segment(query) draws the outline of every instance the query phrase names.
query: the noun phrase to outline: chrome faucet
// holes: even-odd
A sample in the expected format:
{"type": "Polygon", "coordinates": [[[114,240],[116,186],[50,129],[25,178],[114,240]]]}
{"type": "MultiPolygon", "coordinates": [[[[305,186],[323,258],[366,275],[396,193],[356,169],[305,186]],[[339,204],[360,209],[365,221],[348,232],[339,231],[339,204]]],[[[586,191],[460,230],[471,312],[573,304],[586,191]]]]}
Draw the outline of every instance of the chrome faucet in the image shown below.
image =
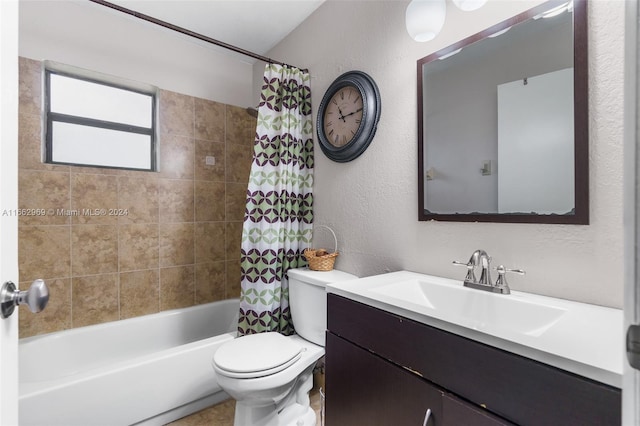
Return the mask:
{"type": "Polygon", "coordinates": [[[510,294],[510,289],[507,283],[505,273],[512,272],[524,275],[525,271],[518,269],[508,269],[501,265],[495,269],[498,273],[498,278],[494,285],[491,280],[490,267],[491,257],[482,249],[474,251],[467,263],[457,261],[453,261],[453,265],[464,266],[468,269],[464,280],[463,285],[467,287],[488,291],[501,294],[510,294]],[[475,271],[477,267],[481,267],[480,278],[476,279],[475,271]]]}

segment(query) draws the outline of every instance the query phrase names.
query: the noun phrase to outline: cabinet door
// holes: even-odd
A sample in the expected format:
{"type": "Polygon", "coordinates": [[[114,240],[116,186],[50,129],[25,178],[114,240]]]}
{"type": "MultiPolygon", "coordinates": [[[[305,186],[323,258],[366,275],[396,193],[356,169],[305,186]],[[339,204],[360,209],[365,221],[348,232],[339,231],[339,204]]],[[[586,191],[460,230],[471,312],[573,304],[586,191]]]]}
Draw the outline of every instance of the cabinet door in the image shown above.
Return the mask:
{"type": "Polygon", "coordinates": [[[512,426],[513,424],[505,420],[491,414],[479,407],[474,406],[451,395],[445,394],[443,397],[443,423],[439,426],[512,426]]]}
{"type": "Polygon", "coordinates": [[[415,374],[381,358],[331,333],[327,333],[326,352],[326,386],[325,415],[327,425],[344,426],[383,426],[424,425],[427,410],[431,410],[427,426],[442,426],[442,392],[415,374]]]}

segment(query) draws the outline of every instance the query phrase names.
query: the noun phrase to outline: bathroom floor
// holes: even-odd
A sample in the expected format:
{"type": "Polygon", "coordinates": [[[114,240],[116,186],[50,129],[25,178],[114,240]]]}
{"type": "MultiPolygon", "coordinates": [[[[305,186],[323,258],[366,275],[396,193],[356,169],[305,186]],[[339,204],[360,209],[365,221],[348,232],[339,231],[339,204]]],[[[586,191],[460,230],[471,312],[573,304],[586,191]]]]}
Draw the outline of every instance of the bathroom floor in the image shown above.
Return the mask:
{"type": "MultiPolygon", "coordinates": [[[[232,398],[224,402],[208,408],[168,424],[172,426],[233,426],[235,407],[235,402],[232,398]]],[[[315,426],[322,426],[321,419],[321,399],[320,388],[324,386],[324,374],[316,374],[314,377],[314,387],[310,393],[311,406],[316,413],[317,422],[315,426]]]]}

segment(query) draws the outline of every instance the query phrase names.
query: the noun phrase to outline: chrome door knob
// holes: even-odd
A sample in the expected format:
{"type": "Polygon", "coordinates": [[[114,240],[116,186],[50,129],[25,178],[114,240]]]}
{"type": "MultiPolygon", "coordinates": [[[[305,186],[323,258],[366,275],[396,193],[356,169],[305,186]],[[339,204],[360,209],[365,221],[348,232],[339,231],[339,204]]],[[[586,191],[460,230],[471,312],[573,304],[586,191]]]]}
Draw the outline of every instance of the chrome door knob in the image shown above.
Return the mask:
{"type": "Polygon", "coordinates": [[[47,305],[49,298],[49,290],[45,282],[41,279],[35,280],[27,291],[19,291],[13,282],[9,281],[5,282],[0,289],[0,316],[5,319],[12,315],[16,306],[26,304],[32,313],[37,313],[43,310],[47,305]]]}

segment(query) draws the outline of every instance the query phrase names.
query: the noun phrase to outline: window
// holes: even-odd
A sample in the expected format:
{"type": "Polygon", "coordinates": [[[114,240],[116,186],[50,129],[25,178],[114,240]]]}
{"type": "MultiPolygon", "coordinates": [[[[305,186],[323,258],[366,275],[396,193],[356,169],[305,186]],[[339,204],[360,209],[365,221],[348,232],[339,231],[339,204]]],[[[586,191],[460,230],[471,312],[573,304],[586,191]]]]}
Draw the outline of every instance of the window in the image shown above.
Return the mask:
{"type": "Polygon", "coordinates": [[[45,159],[47,163],[78,165],[156,171],[156,97],[154,88],[143,89],[128,87],[109,78],[102,79],[87,77],[80,72],[76,73],[46,68],[45,73],[46,107],[46,154],[45,159]]]}

